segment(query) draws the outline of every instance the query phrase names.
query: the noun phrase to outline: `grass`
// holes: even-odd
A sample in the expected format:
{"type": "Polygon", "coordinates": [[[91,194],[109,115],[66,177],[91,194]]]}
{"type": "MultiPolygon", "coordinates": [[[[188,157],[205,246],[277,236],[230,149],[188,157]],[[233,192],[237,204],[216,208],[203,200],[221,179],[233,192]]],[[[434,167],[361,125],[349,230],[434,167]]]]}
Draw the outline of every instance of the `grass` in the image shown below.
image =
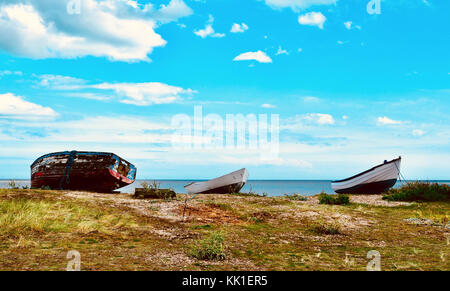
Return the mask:
{"type": "Polygon", "coordinates": [[[109,233],[119,228],[126,226],[134,227],[134,224],[129,215],[114,216],[104,212],[99,213],[88,208],[83,207],[74,203],[65,203],[58,201],[38,200],[21,198],[12,200],[0,200],[0,234],[4,235],[6,234],[10,235],[23,234],[33,232],[43,233],[54,232],[75,232],[87,234],[92,232],[109,233]]]}
{"type": "Polygon", "coordinates": [[[191,246],[190,254],[195,258],[202,260],[225,260],[226,258],[224,243],[225,240],[223,234],[219,232],[213,232],[206,238],[202,240],[191,246]]]}
{"type": "Polygon", "coordinates": [[[344,194],[336,195],[330,195],[325,193],[321,193],[319,197],[319,202],[320,204],[335,205],[346,205],[350,204],[350,200],[349,196],[344,194]]]}
{"type": "Polygon", "coordinates": [[[341,230],[342,230],[342,225],[335,221],[331,223],[325,222],[321,219],[320,219],[311,226],[310,230],[317,234],[322,235],[334,235],[343,234],[341,230]]]}
{"type": "Polygon", "coordinates": [[[380,252],[382,259],[382,270],[449,270],[450,237],[445,225],[449,218],[450,202],[427,202],[391,207],[352,203],[346,207],[291,200],[284,197],[250,197],[227,195],[208,196],[203,194],[190,202],[190,220],[181,220],[183,201],[136,200],[126,195],[96,195],[58,191],[10,189],[0,189],[0,270],[65,270],[68,262],[66,255],[69,250],[77,250],[81,253],[82,270],[322,270],[365,270],[368,262],[367,253],[372,250],[380,252]],[[410,223],[404,219],[416,217],[434,220],[438,225],[418,225],[410,223]]]}
{"type": "Polygon", "coordinates": [[[285,197],[288,199],[296,201],[307,201],[308,199],[308,198],[300,194],[295,194],[289,195],[285,194],[285,197]]]}
{"type": "Polygon", "coordinates": [[[389,201],[413,201],[420,202],[443,201],[450,201],[450,186],[445,184],[431,183],[417,182],[413,182],[405,185],[400,188],[394,189],[390,189],[382,198],[389,201]]]}

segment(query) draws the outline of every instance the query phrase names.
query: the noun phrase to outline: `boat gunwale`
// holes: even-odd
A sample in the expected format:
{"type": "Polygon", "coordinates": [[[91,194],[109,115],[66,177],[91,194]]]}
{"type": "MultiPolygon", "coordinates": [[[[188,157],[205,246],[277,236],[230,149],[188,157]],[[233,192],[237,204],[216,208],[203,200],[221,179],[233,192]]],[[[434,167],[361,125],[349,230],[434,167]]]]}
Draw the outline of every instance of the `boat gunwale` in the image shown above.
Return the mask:
{"type": "Polygon", "coordinates": [[[60,155],[69,155],[73,152],[76,152],[77,156],[78,154],[85,155],[96,155],[111,156],[116,158],[127,163],[135,169],[137,169],[136,166],[126,160],[115,154],[110,152],[98,152],[80,151],[64,151],[60,152],[56,152],[43,155],[35,160],[31,165],[30,168],[33,168],[37,162],[45,158],[60,155]]]}
{"type": "Polygon", "coordinates": [[[370,169],[360,173],[348,178],[340,180],[336,180],[331,182],[332,184],[344,182],[354,179],[365,174],[375,170],[376,169],[389,164],[394,163],[401,160],[401,157],[400,157],[393,160],[389,161],[385,163],[380,164],[370,169]]]}

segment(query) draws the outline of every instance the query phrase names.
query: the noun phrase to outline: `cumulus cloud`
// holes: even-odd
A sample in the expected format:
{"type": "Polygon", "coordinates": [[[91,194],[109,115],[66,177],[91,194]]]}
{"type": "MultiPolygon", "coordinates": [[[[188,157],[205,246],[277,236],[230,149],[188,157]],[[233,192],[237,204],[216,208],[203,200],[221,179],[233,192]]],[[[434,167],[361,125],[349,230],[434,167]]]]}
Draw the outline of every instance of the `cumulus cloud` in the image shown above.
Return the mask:
{"type": "Polygon", "coordinates": [[[209,15],[209,18],[207,23],[206,24],[204,29],[194,30],[194,33],[202,38],[210,37],[219,38],[225,37],[225,34],[223,33],[216,33],[212,25],[214,21],[214,17],[211,15],[209,15]]]}
{"type": "Polygon", "coordinates": [[[23,97],[17,96],[12,93],[8,93],[4,94],[0,94],[0,118],[23,119],[32,119],[53,118],[57,116],[57,114],[52,108],[46,107],[24,100],[23,97]]]}
{"type": "Polygon", "coordinates": [[[388,118],[390,117],[385,116],[383,117],[378,117],[377,121],[378,125],[382,126],[383,125],[398,125],[404,123],[403,121],[399,121],[388,118]]]}
{"type": "Polygon", "coordinates": [[[314,26],[316,26],[320,28],[321,29],[323,29],[323,26],[326,20],[326,17],[320,12],[310,12],[303,15],[300,15],[298,19],[298,22],[303,25],[314,26]]]}
{"type": "Polygon", "coordinates": [[[257,61],[261,63],[272,63],[272,59],[265,53],[259,50],[260,51],[253,52],[249,52],[243,53],[234,58],[234,61],[244,61],[253,60],[257,61]]]}
{"type": "Polygon", "coordinates": [[[196,93],[195,91],[190,89],[186,89],[157,82],[150,82],[146,83],[105,83],[89,86],[92,88],[104,90],[110,90],[114,91],[122,103],[144,106],[156,104],[169,104],[181,100],[183,95],[196,93]]]}
{"type": "Polygon", "coordinates": [[[337,0],[265,0],[265,3],[270,6],[274,8],[290,8],[296,11],[317,5],[327,5],[336,4],[337,0]]]}
{"type": "Polygon", "coordinates": [[[192,10],[181,0],[173,0],[167,5],[162,5],[159,9],[155,9],[151,4],[141,5],[134,1],[109,0],[105,1],[91,0],[80,0],[80,13],[69,13],[67,7],[68,1],[52,0],[43,1],[21,0],[9,0],[0,4],[0,49],[15,55],[37,59],[52,58],[74,58],[87,56],[106,57],[115,61],[149,61],[148,55],[152,52],[154,48],[164,46],[167,42],[158,34],[154,30],[158,23],[165,23],[192,14],[192,10]]]}
{"type": "Polygon", "coordinates": [[[242,33],[249,29],[249,27],[244,23],[239,24],[237,23],[233,23],[232,27],[230,31],[230,32],[235,33],[242,33]]]}
{"type": "Polygon", "coordinates": [[[271,104],[265,103],[266,104],[262,104],[261,107],[264,108],[270,109],[271,108],[276,108],[276,106],[271,104]]]}

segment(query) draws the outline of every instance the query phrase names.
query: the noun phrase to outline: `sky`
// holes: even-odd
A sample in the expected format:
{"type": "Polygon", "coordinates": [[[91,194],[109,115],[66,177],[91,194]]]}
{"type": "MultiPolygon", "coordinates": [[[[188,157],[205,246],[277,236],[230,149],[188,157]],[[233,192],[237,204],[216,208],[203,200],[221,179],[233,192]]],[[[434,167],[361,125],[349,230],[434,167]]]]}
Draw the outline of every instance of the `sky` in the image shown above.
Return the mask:
{"type": "Polygon", "coordinates": [[[450,33],[450,1],[438,0],[176,0],[152,1],[113,0],[3,0],[0,4],[0,179],[28,179],[30,174],[30,164],[41,155],[51,152],[77,150],[113,152],[138,166],[138,179],[208,179],[245,167],[250,171],[250,179],[340,179],[360,172],[387,160],[402,156],[402,172],[406,179],[450,179],[450,33]],[[267,116],[270,124],[278,116],[278,155],[266,158],[266,148],[207,147],[218,136],[205,136],[207,125],[198,137],[193,130],[183,135],[174,120],[180,114],[193,120],[195,108],[201,108],[202,114],[225,120],[227,115],[267,116]],[[198,146],[186,147],[186,139],[173,137],[184,137],[198,146]]]}

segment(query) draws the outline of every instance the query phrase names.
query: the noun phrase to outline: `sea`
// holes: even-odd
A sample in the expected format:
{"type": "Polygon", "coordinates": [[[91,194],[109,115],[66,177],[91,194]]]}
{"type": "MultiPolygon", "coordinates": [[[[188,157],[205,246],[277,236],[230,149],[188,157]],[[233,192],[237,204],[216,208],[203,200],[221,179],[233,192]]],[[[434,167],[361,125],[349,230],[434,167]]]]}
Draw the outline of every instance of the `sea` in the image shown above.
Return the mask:
{"type": "MultiPolygon", "coordinates": [[[[246,193],[250,192],[262,195],[266,194],[268,196],[279,196],[297,194],[308,196],[315,195],[324,192],[330,194],[335,194],[331,187],[331,180],[249,180],[241,191],[241,192],[246,193]]],[[[152,184],[154,181],[159,184],[160,188],[171,189],[178,193],[186,193],[184,186],[192,182],[199,182],[204,180],[137,180],[136,182],[128,186],[117,190],[123,193],[134,193],[134,189],[141,187],[141,183],[146,182],[152,184]]],[[[14,181],[18,187],[30,187],[30,180],[14,180],[14,181]]],[[[0,181],[0,188],[9,188],[10,180],[5,179],[0,181]]],[[[423,182],[435,182],[450,185],[450,180],[432,180],[423,182]]],[[[407,182],[402,181],[398,181],[394,187],[400,187],[407,182]]]]}

